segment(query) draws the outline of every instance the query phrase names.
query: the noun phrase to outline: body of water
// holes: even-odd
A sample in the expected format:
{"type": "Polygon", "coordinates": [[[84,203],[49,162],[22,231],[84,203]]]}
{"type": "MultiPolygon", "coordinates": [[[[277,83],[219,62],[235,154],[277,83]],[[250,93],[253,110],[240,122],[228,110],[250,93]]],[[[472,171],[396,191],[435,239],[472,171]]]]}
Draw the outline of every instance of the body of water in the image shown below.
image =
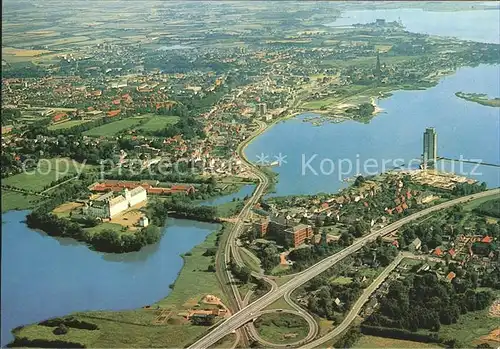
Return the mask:
{"type": "MultiPolygon", "coordinates": [[[[484,93],[493,96],[500,96],[499,65],[483,65],[459,69],[455,74],[442,79],[438,85],[427,90],[411,91],[397,91],[390,97],[377,102],[385,110],[367,124],[349,121],[336,124],[328,123],[318,126],[303,121],[307,114],[277,124],[260,136],[246,148],[246,154],[251,161],[257,161],[263,153],[272,160],[281,153],[286,159],[282,166],[273,168],[280,175],[275,195],[310,194],[321,192],[334,192],[348,184],[341,180],[359,173],[366,174],[387,170],[399,165],[409,166],[411,159],[418,159],[422,152],[423,133],[426,127],[435,127],[438,137],[438,156],[453,158],[480,159],[484,162],[500,164],[500,152],[500,109],[466,101],[455,96],[456,91],[484,93]]],[[[485,182],[491,187],[500,186],[500,168],[483,166],[474,170],[474,165],[463,164],[462,170],[456,162],[454,171],[485,182]]],[[[444,169],[452,171],[451,164],[444,162],[444,169]]]]}
{"type": "MultiPolygon", "coordinates": [[[[486,93],[490,96],[499,97],[499,66],[481,66],[460,69],[457,74],[443,79],[436,87],[423,91],[401,91],[378,103],[386,110],[366,125],[351,121],[338,124],[326,124],[318,128],[302,121],[304,115],[278,124],[256,139],[245,151],[250,160],[257,160],[256,155],[267,154],[273,162],[275,156],[286,156],[282,167],[272,168],[280,174],[276,194],[281,195],[327,191],[333,192],[346,185],[342,178],[365,172],[363,168],[355,168],[358,161],[362,164],[368,159],[374,159],[380,169],[383,159],[402,159],[407,164],[410,159],[419,157],[422,151],[422,134],[426,127],[433,126],[437,129],[439,156],[477,158],[488,162],[499,163],[499,109],[468,102],[453,96],[456,91],[486,93]],[[354,169],[342,168],[344,175],[337,169],[325,176],[340,159],[348,159],[354,165],[354,169]]],[[[183,264],[181,255],[203,241],[210,232],[218,229],[218,225],[169,218],[165,235],[159,243],[145,248],[138,252],[119,255],[98,253],[71,239],[56,239],[27,228],[23,221],[27,212],[12,211],[2,215],[2,247],[1,322],[2,346],[13,340],[10,331],[14,327],[77,311],[105,309],[112,310],[130,309],[152,303],[170,294],[169,285],[174,282],[183,264]]],[[[401,19],[406,28],[411,31],[485,42],[499,43],[498,10],[443,12],[432,12],[415,9],[347,11],[332,26],[372,22],[379,17],[391,21],[401,19]]],[[[480,167],[481,175],[475,176],[493,186],[500,185],[500,169],[491,167],[480,167]]],[[[251,193],[254,186],[244,186],[241,191],[228,197],[209,200],[204,204],[217,205],[251,193]]],[[[181,45],[167,45],[160,50],[188,49],[192,47],[181,45]]],[[[471,171],[472,165],[466,165],[464,171],[471,171]]]]}
{"type": "Polygon", "coordinates": [[[195,246],[203,242],[207,235],[220,227],[216,224],[203,223],[179,219],[168,219],[165,234],[159,243],[144,248],[138,252],[123,254],[109,254],[92,251],[86,246],[72,239],[56,239],[43,233],[31,230],[22,223],[28,211],[10,211],[2,215],[2,229],[1,342],[2,347],[13,339],[10,330],[18,326],[37,322],[51,317],[65,315],[71,312],[90,310],[117,310],[137,308],[157,301],[171,293],[169,285],[173,283],[183,265],[183,261],[180,255],[189,251],[195,246]]]}
{"type": "Polygon", "coordinates": [[[500,43],[500,28],[499,24],[500,10],[498,7],[484,10],[456,11],[447,11],[439,12],[413,8],[366,10],[346,11],[334,22],[327,24],[329,26],[346,26],[359,23],[363,24],[375,22],[376,19],[384,19],[389,22],[401,20],[407,31],[450,37],[456,37],[461,39],[481,42],[496,43],[500,43]]]}

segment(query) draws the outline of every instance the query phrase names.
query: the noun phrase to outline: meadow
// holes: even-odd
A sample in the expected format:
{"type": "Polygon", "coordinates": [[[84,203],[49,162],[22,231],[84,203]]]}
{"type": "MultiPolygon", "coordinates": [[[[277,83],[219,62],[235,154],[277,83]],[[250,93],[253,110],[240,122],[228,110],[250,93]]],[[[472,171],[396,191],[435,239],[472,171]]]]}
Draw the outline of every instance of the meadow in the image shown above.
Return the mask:
{"type": "Polygon", "coordinates": [[[7,185],[28,191],[38,192],[42,192],[47,185],[49,185],[54,181],[63,177],[66,175],[76,175],[78,171],[82,170],[82,166],[85,171],[93,167],[91,166],[81,164],[73,160],[64,158],[54,158],[50,159],[40,159],[37,165],[36,169],[31,170],[2,179],[2,184],[7,185]]]}
{"type": "MultiPolygon", "coordinates": [[[[135,347],[139,348],[152,347],[164,347],[167,341],[170,347],[182,348],[207,331],[208,327],[192,325],[176,316],[178,312],[195,307],[206,294],[214,295],[226,301],[221,290],[215,273],[206,271],[208,265],[213,264],[212,257],[203,255],[208,248],[214,248],[217,237],[217,232],[212,232],[205,241],[184,255],[184,265],[169,295],[151,306],[133,310],[119,311],[94,311],[71,314],[77,319],[96,324],[100,329],[92,331],[78,330],[70,328],[67,334],[58,335],[57,340],[80,343],[90,347],[135,347]],[[170,309],[174,315],[165,324],[153,324],[161,309],[170,309]]],[[[15,333],[19,337],[26,337],[30,340],[39,339],[53,340],[52,328],[35,324],[24,327],[15,333]]]]}
{"type": "Polygon", "coordinates": [[[179,117],[177,116],[158,116],[154,115],[156,116],[150,116],[148,121],[142,125],[141,126],[138,130],[148,132],[152,132],[164,129],[165,128],[176,123],[179,119],[179,117]]]}
{"type": "Polygon", "coordinates": [[[10,191],[3,189],[1,191],[1,203],[2,213],[12,210],[24,210],[33,208],[41,198],[43,201],[43,198],[35,195],[28,194],[10,191]]]}
{"type": "Polygon", "coordinates": [[[268,313],[270,314],[265,314],[258,318],[254,323],[258,333],[263,339],[272,343],[281,344],[293,343],[298,341],[306,336],[309,330],[307,322],[301,317],[287,313],[268,313]]]}
{"type": "Polygon", "coordinates": [[[99,137],[103,136],[104,137],[108,137],[113,136],[140,125],[143,120],[139,118],[127,118],[108,123],[91,129],[84,132],[83,131],[83,135],[90,136],[99,137]]]}
{"type": "Polygon", "coordinates": [[[59,123],[48,126],[48,130],[57,130],[64,129],[79,125],[84,124],[90,121],[91,120],[70,120],[68,121],[59,123]]]}
{"type": "Polygon", "coordinates": [[[84,132],[83,135],[97,137],[109,137],[124,133],[125,131],[134,129],[138,131],[147,132],[152,132],[157,131],[174,124],[180,119],[176,116],[162,116],[151,114],[146,114],[140,116],[130,117],[105,124],[91,129],[84,132]]]}
{"type": "Polygon", "coordinates": [[[434,343],[426,343],[403,340],[397,339],[363,335],[357,342],[352,348],[412,348],[418,349],[422,348],[441,348],[440,346],[434,343]]]}

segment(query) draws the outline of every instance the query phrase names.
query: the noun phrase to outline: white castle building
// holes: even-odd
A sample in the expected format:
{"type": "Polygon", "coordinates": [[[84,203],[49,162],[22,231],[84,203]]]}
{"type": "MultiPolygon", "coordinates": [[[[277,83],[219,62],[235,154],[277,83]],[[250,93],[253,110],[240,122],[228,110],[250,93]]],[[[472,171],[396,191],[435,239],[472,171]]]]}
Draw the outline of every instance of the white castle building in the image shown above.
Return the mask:
{"type": "Polygon", "coordinates": [[[84,209],[86,214],[89,216],[97,218],[112,218],[120,214],[124,211],[133,206],[147,200],[147,192],[143,187],[139,186],[129,191],[129,190],[125,188],[122,195],[115,196],[115,193],[111,192],[102,195],[94,201],[91,201],[89,205],[84,209]]]}

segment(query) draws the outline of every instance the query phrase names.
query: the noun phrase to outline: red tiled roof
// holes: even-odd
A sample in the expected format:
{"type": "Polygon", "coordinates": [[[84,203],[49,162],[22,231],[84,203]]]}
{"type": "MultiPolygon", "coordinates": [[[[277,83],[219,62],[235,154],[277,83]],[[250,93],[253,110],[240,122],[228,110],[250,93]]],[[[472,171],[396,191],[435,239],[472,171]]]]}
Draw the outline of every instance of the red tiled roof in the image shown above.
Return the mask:
{"type": "Polygon", "coordinates": [[[113,117],[118,115],[120,114],[120,110],[112,110],[107,113],[107,114],[109,117],[113,117]]]}
{"type": "Polygon", "coordinates": [[[486,243],[491,243],[493,240],[493,238],[489,236],[485,236],[481,241],[481,242],[486,243]]]}
{"type": "Polygon", "coordinates": [[[442,251],[439,247],[435,249],[433,253],[434,254],[437,256],[441,256],[442,255],[442,251]]]}
{"type": "Polygon", "coordinates": [[[53,116],[53,121],[58,121],[67,116],[67,114],[63,112],[61,113],[59,113],[53,116]]]}
{"type": "Polygon", "coordinates": [[[453,272],[450,272],[447,276],[446,278],[450,281],[454,279],[456,276],[457,275],[453,272]]]}

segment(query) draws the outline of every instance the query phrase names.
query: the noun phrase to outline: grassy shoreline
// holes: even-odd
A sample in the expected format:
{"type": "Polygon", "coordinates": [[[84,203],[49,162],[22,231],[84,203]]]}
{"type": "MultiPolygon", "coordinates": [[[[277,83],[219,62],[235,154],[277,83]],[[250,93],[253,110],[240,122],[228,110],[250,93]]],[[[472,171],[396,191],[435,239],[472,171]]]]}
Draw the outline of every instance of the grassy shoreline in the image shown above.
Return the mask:
{"type": "Polygon", "coordinates": [[[93,347],[165,347],[166,341],[172,347],[183,347],[207,331],[209,327],[201,326],[196,326],[182,319],[178,314],[193,308],[198,308],[201,300],[205,295],[210,294],[220,298],[226,304],[226,299],[215,273],[207,271],[208,266],[215,263],[215,256],[204,256],[207,249],[216,247],[218,238],[223,235],[226,230],[222,228],[208,235],[204,242],[196,246],[189,252],[183,255],[184,264],[175,281],[171,286],[172,290],[166,297],[146,307],[131,310],[117,311],[91,311],[74,313],[67,315],[78,320],[97,325],[98,329],[94,330],[77,329],[70,327],[68,333],[60,335],[53,334],[53,328],[38,324],[32,324],[12,330],[15,339],[13,343],[25,346],[38,346],[56,341],[63,341],[66,347],[76,344],[93,347]],[[162,311],[169,314],[168,320],[161,324],[155,323],[162,311]]]}
{"type": "Polygon", "coordinates": [[[473,93],[457,92],[456,91],[455,96],[459,98],[485,106],[494,107],[500,107],[500,98],[490,98],[486,95],[485,94],[473,93]]]}

